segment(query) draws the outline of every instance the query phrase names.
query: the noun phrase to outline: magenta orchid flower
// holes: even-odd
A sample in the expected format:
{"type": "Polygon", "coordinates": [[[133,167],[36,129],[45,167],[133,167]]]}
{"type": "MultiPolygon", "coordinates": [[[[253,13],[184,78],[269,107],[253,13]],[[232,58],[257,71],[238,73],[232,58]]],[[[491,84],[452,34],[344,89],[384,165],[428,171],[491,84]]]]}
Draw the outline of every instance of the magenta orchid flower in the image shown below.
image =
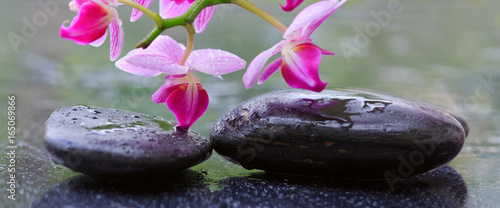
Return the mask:
{"type": "MultiPolygon", "coordinates": [[[[196,0],[160,0],[160,16],[163,18],[170,18],[177,17],[185,13],[194,2],[196,0]]],[[[194,20],[194,27],[196,33],[202,33],[206,28],[208,23],[212,17],[215,11],[215,6],[211,6],[202,10],[194,20]]]]}
{"type": "Polygon", "coordinates": [[[100,46],[105,41],[108,27],[110,31],[110,60],[113,61],[117,59],[121,53],[123,46],[124,34],[121,21],[115,8],[118,4],[118,0],[72,0],[69,4],[71,10],[78,13],[78,14],[72,21],[69,27],[64,26],[64,22],[60,28],[60,33],[61,37],[72,40],[81,45],[85,45],[89,44],[96,47],[100,46]]]}
{"type": "Polygon", "coordinates": [[[303,1],[304,0],[289,0],[285,1],[287,2],[285,6],[281,5],[281,2],[280,4],[283,10],[289,12],[293,10],[300,5],[303,1]]]}
{"type": "MultiPolygon", "coordinates": [[[[191,6],[195,0],[160,0],[160,16],[165,19],[172,18],[180,16],[186,12],[191,6]]],[[[195,33],[202,33],[206,28],[208,23],[212,17],[215,11],[215,6],[211,6],[202,10],[199,14],[195,19],[194,23],[195,33]]],[[[130,21],[134,22],[144,14],[138,10],[134,9],[132,13],[130,21]]],[[[150,6],[151,0],[136,0],[134,1],[146,7],[150,6]]]]}
{"type": "Polygon", "coordinates": [[[186,47],[167,36],[158,36],[147,49],[140,48],[132,50],[124,57],[118,60],[115,64],[121,70],[134,74],[142,76],[156,76],[163,73],[168,75],[165,83],[153,96],[153,101],[159,103],[165,102],[168,108],[173,112],[177,119],[181,128],[187,129],[205,112],[208,105],[208,95],[202,87],[200,82],[191,71],[196,71],[212,75],[221,78],[221,75],[236,71],[245,68],[246,62],[235,55],[225,51],[214,49],[208,49],[194,50],[186,61],[185,65],[179,64],[186,47]]]}
{"type": "Polygon", "coordinates": [[[196,76],[191,72],[189,72],[184,75],[170,75],[166,76],[165,84],[156,91],[152,96],[152,100],[157,103],[166,103],[167,107],[173,112],[179,123],[179,127],[187,130],[198,118],[202,116],[207,109],[209,102],[208,94],[207,93],[196,76]]]}
{"type": "Polygon", "coordinates": [[[318,72],[322,54],[329,55],[334,55],[333,53],[325,50],[317,46],[311,42],[310,36],[315,29],[327,18],[343,4],[346,0],[339,2],[337,0],[319,1],[309,6],[299,13],[290,26],[283,35],[283,40],[271,48],[259,54],[250,64],[243,78],[246,89],[251,88],[258,77],[258,84],[262,83],[271,75],[281,68],[282,75],[289,86],[293,88],[299,88],[319,92],[326,87],[327,83],[320,80],[318,72]],[[262,71],[262,69],[269,58],[281,51],[281,57],[272,62],[262,71]],[[262,73],[259,78],[261,70],[262,73]]]}

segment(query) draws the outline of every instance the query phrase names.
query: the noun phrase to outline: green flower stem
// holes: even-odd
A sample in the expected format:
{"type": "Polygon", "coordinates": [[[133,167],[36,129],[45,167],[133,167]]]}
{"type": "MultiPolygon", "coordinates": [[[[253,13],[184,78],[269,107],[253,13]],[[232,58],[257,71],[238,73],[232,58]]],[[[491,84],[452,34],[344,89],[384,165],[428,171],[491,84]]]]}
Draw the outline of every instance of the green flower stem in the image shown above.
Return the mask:
{"type": "Polygon", "coordinates": [[[189,56],[193,50],[194,46],[194,38],[195,30],[192,24],[190,23],[184,26],[186,30],[187,34],[187,44],[185,52],[183,54],[179,63],[181,66],[185,65],[186,62],[189,56]]]}
{"type": "Polygon", "coordinates": [[[195,19],[202,10],[207,7],[216,5],[221,4],[227,4],[231,3],[231,0],[196,0],[193,4],[184,14],[178,17],[164,19],[161,26],[159,26],[149,33],[140,43],[136,45],[136,48],[147,48],[156,37],[160,35],[164,30],[177,26],[181,26],[193,23],[195,19]]]}
{"type": "MultiPolygon", "coordinates": [[[[184,14],[178,17],[171,18],[162,20],[162,24],[158,24],[157,19],[152,17],[155,21],[157,23],[157,27],[152,31],[138,44],[137,44],[136,48],[147,48],[151,43],[157,37],[165,30],[177,26],[182,26],[193,23],[195,19],[201,11],[207,7],[216,5],[221,4],[235,4],[253,13],[262,18],[271,24],[284,34],[287,29],[283,24],[267,13],[261,9],[252,4],[246,0],[196,0],[193,4],[184,14]]],[[[120,2],[125,3],[136,3],[129,0],[119,0],[120,2]]],[[[153,16],[158,15],[156,12],[153,16]]],[[[147,14],[146,12],[143,13],[147,14]]]]}
{"type": "Polygon", "coordinates": [[[262,18],[279,30],[280,32],[285,33],[287,29],[287,27],[285,26],[279,21],[269,14],[264,11],[258,7],[252,4],[246,0],[231,0],[231,3],[237,5],[258,16],[262,18]]]}
{"type": "Polygon", "coordinates": [[[148,16],[156,23],[157,27],[161,27],[163,24],[163,20],[159,14],[154,12],[143,6],[131,0],[119,0],[119,2],[139,10],[140,11],[144,13],[144,14],[148,16]]]}

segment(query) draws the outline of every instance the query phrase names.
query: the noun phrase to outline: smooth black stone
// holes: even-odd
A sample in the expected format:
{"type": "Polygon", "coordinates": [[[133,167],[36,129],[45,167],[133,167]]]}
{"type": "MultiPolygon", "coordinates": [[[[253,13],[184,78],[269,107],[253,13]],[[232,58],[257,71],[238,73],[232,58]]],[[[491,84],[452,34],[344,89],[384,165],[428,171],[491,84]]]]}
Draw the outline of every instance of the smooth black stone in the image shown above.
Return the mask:
{"type": "Polygon", "coordinates": [[[460,151],[464,142],[466,133],[461,123],[451,115],[431,105],[384,94],[355,90],[339,90],[325,90],[320,93],[301,90],[279,90],[256,97],[237,106],[219,118],[213,127],[209,137],[212,147],[222,156],[249,169],[259,169],[282,173],[328,176],[346,178],[403,178],[433,170],[450,162],[460,151]]]}
{"type": "Polygon", "coordinates": [[[203,162],[210,157],[212,150],[207,140],[194,131],[186,131],[176,128],[174,124],[167,122],[160,118],[138,113],[113,109],[84,106],[68,106],[54,111],[46,123],[45,150],[53,161],[75,171],[93,175],[160,175],[171,174],[203,162]]]}

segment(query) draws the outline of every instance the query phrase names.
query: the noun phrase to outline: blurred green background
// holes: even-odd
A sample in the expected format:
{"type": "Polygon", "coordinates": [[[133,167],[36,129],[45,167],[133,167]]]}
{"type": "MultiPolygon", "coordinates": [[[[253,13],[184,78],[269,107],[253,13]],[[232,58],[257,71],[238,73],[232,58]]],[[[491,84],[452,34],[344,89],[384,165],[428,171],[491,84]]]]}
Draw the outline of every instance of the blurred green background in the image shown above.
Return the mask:
{"type": "MultiPolygon", "coordinates": [[[[460,173],[467,183],[469,195],[468,207],[496,207],[500,206],[500,113],[500,2],[487,0],[399,1],[399,13],[390,13],[390,18],[381,22],[378,15],[388,11],[389,6],[386,0],[358,1],[350,0],[320,26],[311,37],[314,43],[337,54],[323,57],[320,72],[321,78],[329,83],[328,87],[354,88],[380,91],[436,104],[464,117],[468,122],[471,130],[461,154],[449,165],[460,173]]],[[[63,21],[72,19],[75,15],[67,7],[67,0],[25,0],[7,1],[3,0],[0,9],[0,96],[1,102],[0,119],[4,125],[7,120],[7,95],[17,95],[17,143],[20,153],[17,165],[19,169],[18,199],[14,204],[6,198],[7,154],[1,154],[0,204],[25,207],[57,183],[76,174],[67,169],[49,162],[42,149],[45,121],[54,109],[67,105],[82,104],[128,110],[159,116],[169,120],[176,120],[164,104],[155,104],[150,97],[163,83],[162,77],[148,78],[135,76],[119,70],[109,60],[109,39],[100,47],[82,46],[59,37],[59,27],[63,21]],[[48,13],[40,6],[40,2],[58,2],[58,6],[48,13]],[[35,30],[22,34],[27,24],[34,24],[35,30]],[[13,37],[20,38],[19,42],[13,41],[13,37]]],[[[220,5],[217,9],[205,33],[195,36],[195,49],[210,48],[220,48],[238,55],[249,63],[258,54],[281,40],[281,34],[266,22],[233,5],[220,5]]],[[[212,125],[219,116],[237,104],[249,98],[269,91],[288,87],[278,72],[264,83],[246,91],[242,82],[243,70],[224,76],[223,80],[203,74],[196,73],[210,97],[210,108],[192,128],[207,138],[212,125]]],[[[122,5],[119,10],[125,32],[125,43],[122,56],[134,47],[154,26],[153,22],[145,16],[135,23],[128,22],[131,9],[122,5]]],[[[250,172],[226,161],[215,154],[210,160],[191,169],[208,172],[207,178],[213,182],[216,190],[217,180],[231,176],[245,175],[250,172]]],[[[299,11],[315,1],[305,1],[295,12],[288,13],[281,11],[277,0],[254,0],[253,2],[288,26],[299,11]]],[[[185,31],[181,28],[174,28],[163,33],[185,44],[185,31]]],[[[6,128],[1,127],[0,152],[7,152],[6,128]]],[[[153,1],[151,9],[158,11],[157,1],[153,1]]]]}

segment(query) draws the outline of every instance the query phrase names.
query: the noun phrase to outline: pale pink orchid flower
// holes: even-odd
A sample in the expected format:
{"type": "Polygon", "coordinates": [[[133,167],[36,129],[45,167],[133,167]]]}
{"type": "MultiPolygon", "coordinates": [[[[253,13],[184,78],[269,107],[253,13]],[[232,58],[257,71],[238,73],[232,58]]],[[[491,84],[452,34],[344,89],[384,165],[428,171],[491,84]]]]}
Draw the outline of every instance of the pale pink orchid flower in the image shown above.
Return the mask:
{"type": "MultiPolygon", "coordinates": [[[[183,15],[191,6],[195,0],[160,0],[160,16],[164,19],[177,17],[183,15]]],[[[199,14],[195,19],[193,25],[194,23],[195,33],[202,33],[206,28],[208,23],[212,17],[215,11],[215,6],[211,6],[202,10],[199,14]]],[[[134,10],[131,17],[131,21],[136,21],[139,17],[143,15],[143,13],[139,11],[134,10]]],[[[136,2],[146,7],[148,7],[152,0],[136,0],[136,2]]]]}
{"type": "Polygon", "coordinates": [[[110,35],[110,60],[113,61],[117,59],[120,55],[123,47],[124,37],[124,32],[122,27],[122,23],[115,8],[118,6],[118,0],[72,0],[69,4],[71,10],[78,13],[76,17],[71,22],[69,27],[66,27],[63,22],[60,28],[60,34],[63,38],[72,40],[81,45],[85,45],[89,44],[95,47],[102,45],[106,38],[107,34],[107,30],[109,27],[110,35]]]}
{"type": "Polygon", "coordinates": [[[289,12],[293,10],[300,5],[303,1],[304,0],[286,0],[286,2],[287,2],[285,6],[284,6],[280,3],[281,6],[283,10],[289,12]]]}
{"type": "Polygon", "coordinates": [[[224,74],[230,73],[245,68],[246,62],[237,56],[228,52],[216,49],[208,49],[194,50],[183,65],[179,64],[186,47],[167,36],[161,35],[154,40],[148,48],[144,49],[140,48],[132,50],[125,56],[117,61],[115,64],[121,70],[137,75],[150,77],[159,75],[163,73],[167,74],[165,83],[152,97],[153,101],[157,103],[166,103],[167,107],[173,112],[179,123],[180,128],[187,129],[205,112],[208,106],[208,96],[201,84],[192,71],[196,71],[212,75],[219,78],[224,74]]]}
{"type": "Polygon", "coordinates": [[[333,53],[325,50],[313,44],[309,37],[316,28],[346,1],[329,0],[315,3],[309,6],[299,13],[283,35],[284,40],[256,56],[249,66],[243,78],[243,81],[247,89],[252,87],[258,77],[258,84],[262,83],[271,75],[281,68],[282,75],[288,85],[294,88],[299,88],[319,92],[326,87],[327,83],[320,80],[318,72],[322,54],[329,55],[334,55],[333,53]],[[282,56],[273,61],[262,71],[268,59],[280,51],[282,56]]]}

